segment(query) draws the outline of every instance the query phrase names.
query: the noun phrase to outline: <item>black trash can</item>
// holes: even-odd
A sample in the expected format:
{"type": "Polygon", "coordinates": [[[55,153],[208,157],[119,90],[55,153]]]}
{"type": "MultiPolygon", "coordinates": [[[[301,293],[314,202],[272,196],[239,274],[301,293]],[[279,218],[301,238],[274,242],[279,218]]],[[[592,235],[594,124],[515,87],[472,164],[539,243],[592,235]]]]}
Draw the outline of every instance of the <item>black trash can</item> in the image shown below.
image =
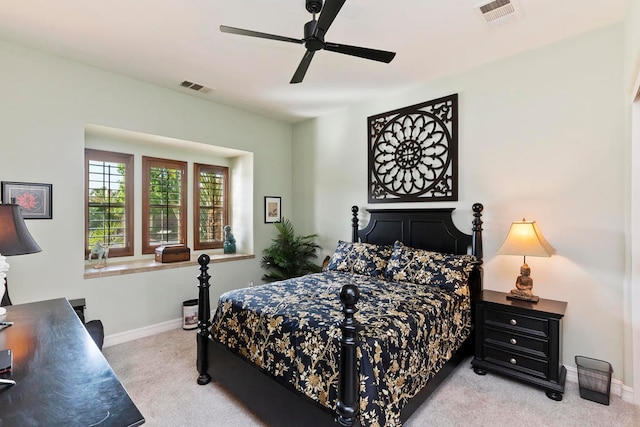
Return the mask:
{"type": "Polygon", "coordinates": [[[609,406],[610,396],[611,378],[613,370],[611,364],[605,361],[590,358],[582,356],[575,356],[575,360],[577,368],[580,394],[581,398],[589,400],[609,406]]]}
{"type": "Polygon", "coordinates": [[[198,318],[198,299],[192,299],[190,300],[183,301],[183,330],[192,330],[197,328],[198,318]]]}

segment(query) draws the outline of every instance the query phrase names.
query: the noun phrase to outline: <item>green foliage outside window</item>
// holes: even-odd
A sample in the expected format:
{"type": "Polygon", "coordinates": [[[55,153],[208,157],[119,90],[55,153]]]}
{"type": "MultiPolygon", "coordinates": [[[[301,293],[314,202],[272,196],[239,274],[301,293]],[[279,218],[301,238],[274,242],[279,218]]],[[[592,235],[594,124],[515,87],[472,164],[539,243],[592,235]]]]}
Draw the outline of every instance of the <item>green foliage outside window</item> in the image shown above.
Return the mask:
{"type": "Polygon", "coordinates": [[[124,247],[126,243],[125,226],[125,183],[124,179],[125,169],[124,164],[89,160],[89,224],[88,249],[92,248],[97,241],[114,248],[124,247]]]}
{"type": "Polygon", "coordinates": [[[181,203],[182,174],[180,170],[162,167],[150,167],[150,189],[149,204],[150,226],[150,244],[155,245],[169,243],[181,243],[180,239],[182,222],[180,217],[181,203]]]}

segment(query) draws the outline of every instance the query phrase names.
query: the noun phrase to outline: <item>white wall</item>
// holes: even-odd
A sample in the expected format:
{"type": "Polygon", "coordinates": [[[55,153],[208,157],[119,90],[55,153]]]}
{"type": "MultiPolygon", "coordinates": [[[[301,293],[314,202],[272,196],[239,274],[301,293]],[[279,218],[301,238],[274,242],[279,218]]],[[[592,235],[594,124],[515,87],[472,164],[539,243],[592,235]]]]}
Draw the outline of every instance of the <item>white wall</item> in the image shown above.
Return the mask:
{"type": "Polygon", "coordinates": [[[472,203],[481,201],[485,207],[484,223],[485,289],[508,291],[513,288],[522,258],[495,255],[512,222],[523,217],[537,222],[548,241],[558,250],[553,258],[527,258],[534,280],[534,290],[540,297],[568,301],[564,325],[563,362],[574,367],[574,355],[584,355],[612,362],[615,378],[631,381],[624,368],[623,341],[625,326],[623,293],[625,269],[626,144],[623,99],[623,26],[617,25],[420,86],[411,91],[346,109],[338,113],[299,124],[294,127],[294,174],[295,216],[299,222],[306,219],[304,227],[322,235],[321,244],[329,254],[338,239],[350,239],[350,205],[367,206],[367,117],[454,93],[459,93],[459,202],[386,205],[381,207],[417,207],[454,206],[458,208],[456,220],[458,226],[470,231],[472,203]]]}
{"type": "MultiPolygon", "coordinates": [[[[211,265],[211,292],[214,303],[221,292],[259,281],[262,274],[259,264],[260,252],[274,236],[274,227],[263,223],[263,195],[279,195],[283,197],[283,215],[291,216],[292,181],[291,158],[292,129],[289,125],[215,104],[198,98],[126,78],[12,44],[0,42],[0,180],[51,183],[53,187],[53,220],[27,220],[27,226],[43,250],[40,254],[10,257],[9,286],[13,303],[21,303],[58,297],[87,298],[87,319],[99,318],[103,321],[107,335],[152,325],[181,317],[181,301],[197,296],[197,267],[85,280],[83,248],[85,126],[90,124],[233,148],[253,153],[253,183],[253,190],[242,190],[246,194],[253,194],[251,201],[239,201],[245,206],[251,206],[256,259],[211,265]]],[[[242,231],[235,228],[234,233],[239,242],[243,241],[242,231]]],[[[244,164],[238,174],[251,177],[244,164]]]]}
{"type": "MultiPolygon", "coordinates": [[[[640,162],[640,97],[636,97],[640,90],[640,0],[631,0],[625,27],[625,102],[628,121],[628,138],[630,142],[629,157],[627,168],[630,178],[629,190],[630,206],[628,218],[629,229],[628,252],[628,277],[625,297],[628,299],[627,312],[630,319],[630,325],[625,334],[625,358],[627,369],[633,372],[633,385],[640,385],[640,357],[632,357],[640,354],[640,172],[637,167],[640,162]]],[[[640,404],[640,392],[634,394],[634,403],[640,404]]]]}

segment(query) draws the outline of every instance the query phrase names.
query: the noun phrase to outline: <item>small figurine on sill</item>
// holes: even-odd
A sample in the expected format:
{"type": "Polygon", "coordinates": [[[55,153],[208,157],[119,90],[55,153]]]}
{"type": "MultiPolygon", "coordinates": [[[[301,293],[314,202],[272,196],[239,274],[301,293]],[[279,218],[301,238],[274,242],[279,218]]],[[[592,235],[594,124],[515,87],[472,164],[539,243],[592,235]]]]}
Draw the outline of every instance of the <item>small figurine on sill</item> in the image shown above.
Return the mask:
{"type": "Polygon", "coordinates": [[[223,243],[224,254],[236,254],[236,241],[231,231],[231,227],[229,225],[225,225],[224,228],[224,245],[223,243]]]}
{"type": "Polygon", "coordinates": [[[109,252],[109,246],[106,245],[99,241],[97,241],[94,245],[88,257],[88,261],[91,261],[94,255],[96,256],[96,260],[94,262],[94,268],[101,268],[107,265],[106,264],[109,252]]]}

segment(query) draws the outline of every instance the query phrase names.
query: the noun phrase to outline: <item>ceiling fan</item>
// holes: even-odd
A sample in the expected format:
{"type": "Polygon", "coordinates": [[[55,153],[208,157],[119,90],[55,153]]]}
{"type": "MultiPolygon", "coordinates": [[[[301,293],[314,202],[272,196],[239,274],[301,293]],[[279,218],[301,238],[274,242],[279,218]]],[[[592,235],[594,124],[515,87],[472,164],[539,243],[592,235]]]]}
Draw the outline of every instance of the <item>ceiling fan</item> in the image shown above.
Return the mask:
{"type": "Polygon", "coordinates": [[[391,52],[341,44],[324,41],[324,37],[346,0],[325,0],[323,8],[323,0],[306,0],[306,9],[313,15],[313,19],[304,25],[304,38],[298,39],[221,25],[220,30],[226,33],[255,37],[299,44],[304,44],[307,50],[294,74],[290,83],[301,83],[316,51],[325,50],[386,63],[390,63],[395,56],[395,52],[391,52]],[[320,13],[318,20],[316,18],[316,13],[320,13]]]}

